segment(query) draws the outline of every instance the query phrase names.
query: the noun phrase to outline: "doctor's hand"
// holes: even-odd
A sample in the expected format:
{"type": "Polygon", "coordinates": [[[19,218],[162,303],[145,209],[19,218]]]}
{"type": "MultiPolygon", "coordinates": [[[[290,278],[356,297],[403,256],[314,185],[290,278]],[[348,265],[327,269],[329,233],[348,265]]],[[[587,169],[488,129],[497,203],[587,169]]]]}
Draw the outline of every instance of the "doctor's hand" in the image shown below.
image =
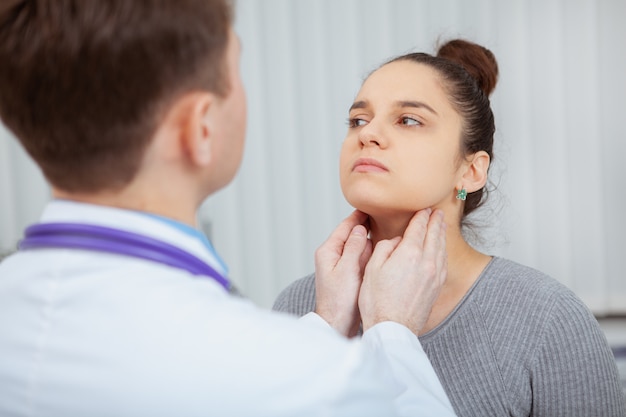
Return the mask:
{"type": "Polygon", "coordinates": [[[316,305],[315,312],[328,322],[335,329],[347,337],[351,337],[357,334],[360,324],[360,318],[358,306],[358,300],[364,269],[372,253],[372,243],[367,237],[368,232],[365,226],[369,217],[366,214],[356,210],[339,225],[330,236],[317,250],[315,254],[315,273],[316,305]]]}
{"type": "Polygon", "coordinates": [[[436,210],[433,214],[429,208],[416,213],[411,220],[403,236],[388,240],[381,240],[377,244],[366,267],[358,301],[364,331],[376,324],[385,321],[393,321],[404,325],[417,335],[424,326],[447,275],[446,228],[441,210],[436,210]]]}

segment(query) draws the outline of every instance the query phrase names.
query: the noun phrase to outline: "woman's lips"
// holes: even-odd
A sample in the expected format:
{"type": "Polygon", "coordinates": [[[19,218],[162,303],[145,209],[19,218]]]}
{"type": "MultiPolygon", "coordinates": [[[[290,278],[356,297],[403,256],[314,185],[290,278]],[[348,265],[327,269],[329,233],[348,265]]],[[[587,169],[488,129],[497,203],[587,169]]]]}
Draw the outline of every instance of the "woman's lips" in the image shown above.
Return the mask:
{"type": "Polygon", "coordinates": [[[353,172],[387,172],[388,170],[386,166],[380,162],[374,159],[368,158],[360,158],[354,163],[353,168],[353,172]]]}

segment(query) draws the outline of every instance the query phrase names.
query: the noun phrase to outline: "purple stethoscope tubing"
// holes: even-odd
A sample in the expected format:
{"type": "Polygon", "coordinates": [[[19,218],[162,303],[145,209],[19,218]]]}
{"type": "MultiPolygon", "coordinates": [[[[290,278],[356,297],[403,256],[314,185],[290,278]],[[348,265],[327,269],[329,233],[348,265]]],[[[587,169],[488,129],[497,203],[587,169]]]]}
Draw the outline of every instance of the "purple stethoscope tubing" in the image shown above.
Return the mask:
{"type": "Polygon", "coordinates": [[[91,250],[129,256],[164,264],[176,268],[183,269],[194,275],[208,276],[216,281],[228,291],[232,288],[229,280],[205,262],[190,253],[168,243],[142,235],[113,228],[95,225],[78,223],[40,223],[29,226],[25,231],[25,237],[19,244],[19,249],[24,250],[44,248],[62,248],[91,250]]]}

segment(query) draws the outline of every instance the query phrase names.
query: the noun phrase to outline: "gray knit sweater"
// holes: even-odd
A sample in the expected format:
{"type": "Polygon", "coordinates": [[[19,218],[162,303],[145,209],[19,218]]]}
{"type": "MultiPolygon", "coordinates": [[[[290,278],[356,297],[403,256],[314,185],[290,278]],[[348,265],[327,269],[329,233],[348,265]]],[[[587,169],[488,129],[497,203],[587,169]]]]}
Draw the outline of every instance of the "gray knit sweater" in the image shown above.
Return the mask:
{"type": "MultiPolygon", "coordinates": [[[[613,355],[597,322],[585,305],[566,287],[536,270],[496,257],[490,263],[459,304],[439,326],[419,338],[459,417],[471,416],[598,417],[626,417],[626,407],[613,355]]],[[[315,302],[314,275],[309,275],[293,283],[280,294],[274,305],[275,310],[302,315],[314,310],[315,302]]]]}

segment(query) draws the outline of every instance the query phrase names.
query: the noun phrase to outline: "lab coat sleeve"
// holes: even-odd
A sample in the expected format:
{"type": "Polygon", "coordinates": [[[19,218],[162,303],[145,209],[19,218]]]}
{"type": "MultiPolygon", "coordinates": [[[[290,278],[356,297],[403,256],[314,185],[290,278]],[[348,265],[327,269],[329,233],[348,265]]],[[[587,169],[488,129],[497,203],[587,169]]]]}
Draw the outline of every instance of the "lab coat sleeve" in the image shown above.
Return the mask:
{"type": "MultiPolygon", "coordinates": [[[[384,385],[393,391],[395,409],[400,416],[435,416],[442,417],[455,416],[453,408],[436,374],[417,337],[406,327],[394,322],[382,322],[365,331],[360,343],[372,355],[368,356],[378,362],[381,375],[379,377],[384,380],[384,385]]],[[[321,327],[326,327],[329,332],[335,332],[325,320],[315,313],[309,313],[299,320],[321,327]]]]}
{"type": "Polygon", "coordinates": [[[406,327],[394,322],[384,322],[376,325],[365,332],[361,341],[372,350],[380,362],[384,364],[385,377],[390,379],[389,383],[397,387],[396,396],[396,408],[401,416],[439,416],[444,417],[456,415],[450,402],[436,374],[417,337],[406,327]]]}

